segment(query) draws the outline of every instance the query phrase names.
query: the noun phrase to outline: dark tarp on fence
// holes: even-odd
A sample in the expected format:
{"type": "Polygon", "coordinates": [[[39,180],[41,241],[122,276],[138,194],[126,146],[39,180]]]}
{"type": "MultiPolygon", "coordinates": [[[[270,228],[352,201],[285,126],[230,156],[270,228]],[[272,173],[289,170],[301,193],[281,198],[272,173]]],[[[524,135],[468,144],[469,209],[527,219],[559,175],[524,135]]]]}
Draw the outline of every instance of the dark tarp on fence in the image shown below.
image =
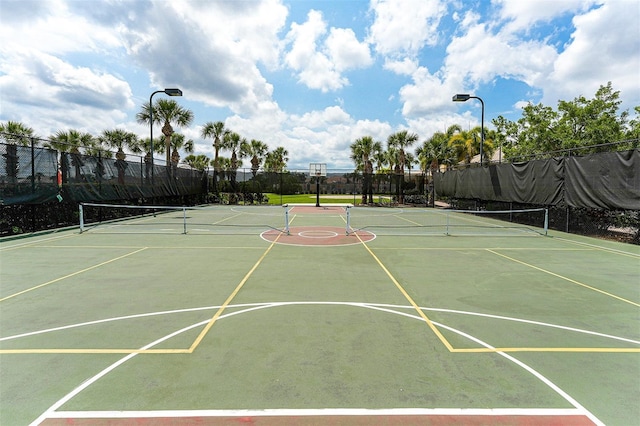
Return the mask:
{"type": "Polygon", "coordinates": [[[449,171],[435,175],[436,193],[440,196],[448,196],[458,198],[490,200],[528,204],[555,205],[561,200],[562,192],[562,162],[554,159],[549,161],[537,160],[524,163],[510,164],[504,163],[481,168],[471,168],[449,171]]]}
{"type": "Polygon", "coordinates": [[[581,157],[562,157],[545,160],[535,160],[523,163],[506,163],[437,173],[434,178],[437,195],[465,199],[473,199],[553,206],[560,205],[582,208],[594,208],[618,210],[640,210],[640,149],[625,151],[593,154],[581,157]]]}
{"type": "Polygon", "coordinates": [[[96,155],[86,155],[75,153],[61,152],[48,148],[26,146],[0,143],[0,152],[3,157],[0,161],[0,205],[31,204],[39,204],[54,201],[60,193],[66,201],[78,202],[97,201],[117,201],[156,197],[193,195],[202,193],[204,173],[196,170],[177,167],[168,168],[162,165],[154,165],[153,169],[142,157],[130,155],[125,159],[103,157],[100,153],[96,155]],[[61,188],[58,184],[58,171],[60,170],[61,188]]]}
{"type": "Polygon", "coordinates": [[[565,197],[567,205],[574,207],[583,207],[603,209],[640,210],[640,149],[627,151],[593,154],[582,157],[569,157],[565,159],[566,164],[565,183],[565,197]]]}

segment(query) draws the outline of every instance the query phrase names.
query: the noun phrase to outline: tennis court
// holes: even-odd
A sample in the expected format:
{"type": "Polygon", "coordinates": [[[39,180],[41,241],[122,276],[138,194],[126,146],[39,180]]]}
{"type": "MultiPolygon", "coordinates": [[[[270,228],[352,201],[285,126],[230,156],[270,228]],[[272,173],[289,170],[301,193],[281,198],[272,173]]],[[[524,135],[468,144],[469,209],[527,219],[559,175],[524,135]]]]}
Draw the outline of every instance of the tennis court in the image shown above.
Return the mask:
{"type": "Polygon", "coordinates": [[[224,206],[131,211],[131,218],[115,220],[108,207],[87,204],[79,217],[83,227],[0,242],[0,425],[249,424],[351,424],[632,425],[640,418],[640,247],[546,230],[545,211],[470,213],[443,210],[331,206],[224,206]],[[527,225],[515,225],[513,215],[527,215],[527,225]]]}

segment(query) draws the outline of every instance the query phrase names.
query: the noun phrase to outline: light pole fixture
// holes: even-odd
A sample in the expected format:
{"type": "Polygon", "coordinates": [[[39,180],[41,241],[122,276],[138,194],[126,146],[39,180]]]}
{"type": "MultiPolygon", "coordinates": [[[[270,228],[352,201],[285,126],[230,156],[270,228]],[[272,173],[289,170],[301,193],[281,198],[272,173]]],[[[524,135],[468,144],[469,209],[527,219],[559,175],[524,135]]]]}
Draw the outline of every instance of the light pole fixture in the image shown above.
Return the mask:
{"type": "Polygon", "coordinates": [[[453,102],[465,102],[470,99],[478,99],[481,103],[481,129],[480,152],[480,165],[483,166],[483,149],[485,137],[484,132],[484,102],[481,98],[476,96],[472,96],[468,94],[455,94],[452,99],[453,102]]]}
{"type": "MultiPolygon", "coordinates": [[[[149,106],[150,120],[150,151],[151,159],[150,157],[151,169],[151,178],[152,190],[153,192],[154,178],[154,160],[153,129],[153,107],[152,100],[154,95],[160,93],[164,93],[170,96],[182,96],[182,91],[177,88],[166,88],[163,90],[158,90],[153,92],[150,96],[149,106]]],[[[169,166],[167,163],[167,167],[169,166]]]]}

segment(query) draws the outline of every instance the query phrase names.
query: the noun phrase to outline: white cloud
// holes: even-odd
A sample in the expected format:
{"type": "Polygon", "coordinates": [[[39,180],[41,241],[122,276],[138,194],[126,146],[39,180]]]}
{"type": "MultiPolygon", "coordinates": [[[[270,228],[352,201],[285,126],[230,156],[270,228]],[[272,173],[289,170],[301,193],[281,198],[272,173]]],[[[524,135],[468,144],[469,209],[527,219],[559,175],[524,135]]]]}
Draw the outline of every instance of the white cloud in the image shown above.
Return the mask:
{"type": "Polygon", "coordinates": [[[437,75],[430,74],[426,68],[420,67],[413,75],[413,82],[404,86],[400,89],[400,95],[403,102],[402,112],[405,117],[414,119],[422,115],[440,114],[445,111],[454,109],[451,100],[452,94],[460,90],[460,85],[455,80],[447,79],[444,80],[437,75]]]}
{"type": "Polygon", "coordinates": [[[446,3],[439,0],[426,1],[422,0],[372,0],[370,7],[375,16],[375,20],[370,29],[369,42],[374,45],[377,52],[383,55],[393,57],[414,56],[426,45],[435,45],[439,39],[438,28],[441,19],[446,12],[446,3]]]}
{"type": "Polygon", "coordinates": [[[306,23],[301,24],[293,23],[285,39],[291,44],[291,48],[285,56],[285,64],[298,73],[299,81],[311,89],[319,89],[323,92],[339,89],[347,84],[347,80],[338,73],[327,55],[318,50],[319,39],[328,31],[320,11],[311,10],[308,14],[306,23]]]}
{"type": "Polygon", "coordinates": [[[251,114],[263,109],[263,103],[270,102],[273,88],[261,74],[257,64],[262,63],[272,68],[277,67],[280,45],[278,34],[285,22],[287,10],[278,0],[267,0],[263,2],[157,2],[147,11],[145,16],[137,16],[135,21],[119,27],[131,57],[143,68],[150,70],[154,86],[179,83],[191,99],[215,106],[225,106],[238,113],[251,114]]]}
{"type": "Polygon", "coordinates": [[[2,1],[2,13],[5,19],[13,14],[14,8],[21,10],[24,6],[30,9],[17,13],[21,18],[16,20],[10,25],[0,25],[0,54],[17,53],[23,50],[37,50],[41,52],[59,56],[72,52],[97,52],[104,53],[119,45],[119,40],[112,30],[96,26],[88,20],[71,12],[64,1],[56,0],[49,2],[42,1],[38,2],[2,1]]]}
{"type": "Polygon", "coordinates": [[[132,94],[128,83],[110,74],[95,71],[85,67],[77,67],[51,55],[39,52],[22,51],[13,56],[3,56],[11,59],[0,62],[0,89],[3,99],[2,104],[3,114],[14,115],[13,120],[27,123],[49,133],[59,130],[63,125],[80,129],[89,129],[93,126],[104,129],[124,119],[127,115],[123,111],[133,107],[132,94]],[[38,97],[26,97],[26,93],[37,93],[38,97]],[[81,122],[73,121],[79,117],[83,117],[81,122]],[[39,126],[35,124],[40,120],[44,121],[39,126]]]}
{"type": "Polygon", "coordinates": [[[521,31],[528,32],[530,28],[535,26],[540,23],[544,23],[549,22],[558,17],[570,13],[577,13],[586,11],[589,7],[603,2],[603,0],[538,0],[534,1],[512,0],[493,0],[494,5],[498,7],[500,11],[501,18],[509,22],[506,28],[506,32],[516,32],[521,31]]]}
{"type": "Polygon", "coordinates": [[[302,24],[292,23],[286,40],[291,46],[284,59],[287,66],[296,71],[300,82],[310,88],[326,92],[340,89],[349,84],[348,79],[341,74],[346,70],[365,67],[372,63],[368,45],[358,41],[353,30],[349,29],[332,28],[327,31],[327,25],[320,11],[311,10],[307,16],[307,21],[302,24]]]}
{"type": "Polygon", "coordinates": [[[474,87],[481,83],[488,83],[497,76],[518,79],[530,85],[537,85],[543,76],[551,72],[557,53],[553,47],[548,45],[543,41],[525,40],[508,32],[500,31],[494,33],[486,24],[477,22],[477,15],[473,14],[465,18],[463,27],[465,31],[462,35],[453,38],[447,49],[447,58],[445,64],[448,71],[459,75],[467,82],[467,86],[474,87]]]}
{"type": "Polygon", "coordinates": [[[640,32],[638,29],[640,10],[636,1],[612,0],[598,8],[581,15],[576,15],[573,20],[575,28],[570,42],[554,63],[554,69],[545,82],[544,103],[555,106],[558,99],[568,100],[581,95],[591,98],[600,85],[606,85],[610,80],[615,90],[621,91],[622,99],[626,101],[624,106],[629,109],[640,103],[640,32]],[[562,95],[567,92],[576,94],[570,98],[562,95]]]}
{"type": "Polygon", "coordinates": [[[389,58],[385,58],[384,68],[393,72],[399,75],[411,75],[418,70],[419,64],[417,60],[406,58],[401,59],[403,60],[394,60],[389,58]]]}
{"type": "Polygon", "coordinates": [[[371,57],[368,45],[358,41],[353,30],[349,29],[331,28],[330,33],[325,43],[328,54],[337,71],[341,71],[369,66],[373,61],[371,57]]]}
{"type": "Polygon", "coordinates": [[[43,135],[62,129],[75,128],[96,133],[116,125],[148,136],[148,127],[135,123],[135,113],[154,89],[176,85],[186,93],[180,101],[195,111],[194,126],[179,130],[194,141],[201,154],[213,155],[211,141],[200,138],[200,126],[207,121],[225,120],[227,126],[248,139],[260,139],[272,148],[283,146],[290,151],[290,168],[304,168],[312,161],[328,162],[334,167],[351,168],[348,145],[365,134],[384,142],[390,133],[404,127],[420,135],[421,140],[451,124],[476,125],[480,118],[478,103],[452,104],[453,93],[490,91],[505,78],[517,82],[518,95],[492,92],[490,106],[501,111],[517,108],[529,98],[555,107],[558,99],[569,100],[582,94],[592,96],[599,85],[611,80],[615,90],[620,90],[627,109],[640,103],[638,24],[637,0],[583,0],[549,1],[484,0],[480,2],[408,0],[372,0],[369,6],[355,2],[314,3],[320,11],[290,0],[205,1],[197,0],[142,2],[51,0],[3,0],[0,29],[0,118],[25,122],[43,135]],[[278,87],[289,71],[305,89],[302,101],[288,82],[278,87]],[[303,15],[302,23],[286,21],[294,11],[303,15]],[[295,109],[295,114],[282,109],[279,103],[295,109]]]}

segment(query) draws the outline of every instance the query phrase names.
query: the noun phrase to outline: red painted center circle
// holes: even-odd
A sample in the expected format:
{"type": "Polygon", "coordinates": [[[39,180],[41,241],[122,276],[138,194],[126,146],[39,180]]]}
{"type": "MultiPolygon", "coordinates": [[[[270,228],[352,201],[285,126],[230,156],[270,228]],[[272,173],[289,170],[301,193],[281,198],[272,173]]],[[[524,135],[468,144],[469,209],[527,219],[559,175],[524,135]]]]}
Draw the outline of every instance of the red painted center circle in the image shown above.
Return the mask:
{"type": "Polygon", "coordinates": [[[376,234],[365,231],[357,231],[347,234],[345,227],[319,226],[301,226],[297,227],[290,227],[289,235],[277,230],[270,230],[262,233],[261,237],[267,241],[279,244],[305,246],[331,246],[348,245],[365,243],[374,239],[376,234]]]}

